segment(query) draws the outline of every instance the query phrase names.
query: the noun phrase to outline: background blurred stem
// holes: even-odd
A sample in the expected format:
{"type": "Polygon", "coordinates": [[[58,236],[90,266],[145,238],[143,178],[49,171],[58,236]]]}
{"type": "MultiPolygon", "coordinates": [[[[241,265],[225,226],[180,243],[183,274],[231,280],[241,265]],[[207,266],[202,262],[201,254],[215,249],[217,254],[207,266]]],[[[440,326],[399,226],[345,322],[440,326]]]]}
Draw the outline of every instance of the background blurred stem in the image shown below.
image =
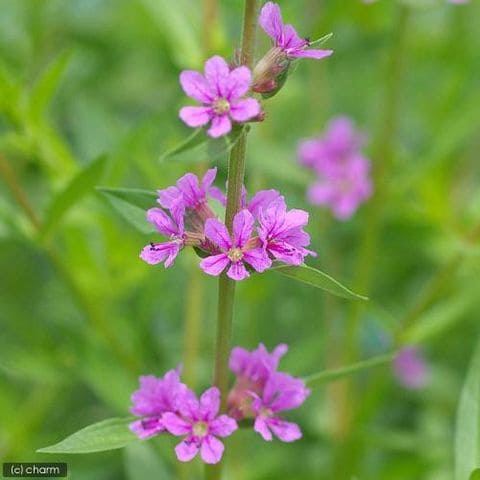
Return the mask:
{"type": "MultiPolygon", "coordinates": [[[[408,7],[400,4],[397,8],[394,31],[385,76],[385,91],[382,103],[383,113],[378,134],[372,151],[373,169],[372,173],[375,190],[374,196],[370,202],[366,214],[366,223],[360,245],[355,278],[354,290],[365,294],[369,293],[378,249],[378,241],[382,224],[382,218],[388,187],[388,174],[393,162],[394,152],[394,140],[397,127],[401,88],[403,80],[403,64],[410,12],[408,7]]],[[[360,449],[350,448],[351,438],[355,415],[356,396],[353,380],[347,380],[341,386],[341,395],[337,407],[341,413],[336,417],[341,419],[335,430],[335,435],[338,440],[334,476],[337,480],[350,479],[355,471],[356,460],[360,449]]],[[[352,302],[347,317],[343,362],[352,363],[358,358],[360,326],[360,319],[365,307],[361,302],[352,302]]]]}
{"type": "MultiPolygon", "coordinates": [[[[226,408],[228,389],[228,361],[231,344],[233,314],[235,290],[235,282],[227,277],[225,273],[219,277],[218,290],[218,300],[217,327],[215,349],[214,383],[219,389],[221,393],[221,410],[225,412],[226,408]]],[[[241,193],[244,182],[245,171],[247,128],[243,128],[240,138],[231,151],[228,166],[228,177],[227,200],[225,219],[226,227],[232,232],[233,218],[240,208],[241,202],[241,193]]],[[[258,4],[258,0],[245,0],[240,58],[242,64],[252,68],[254,52],[258,4]]],[[[206,466],[206,477],[211,480],[221,479],[221,463],[213,466],[206,466]]]]}
{"type": "MultiPolygon", "coordinates": [[[[54,247],[49,241],[42,245],[44,253],[45,253],[56,270],[58,275],[62,278],[64,284],[69,291],[78,308],[82,311],[93,328],[100,337],[104,339],[123,366],[132,372],[137,373],[137,360],[124,349],[104,318],[94,307],[79,286],[54,247]]],[[[0,154],[0,174],[5,181],[13,196],[31,223],[36,232],[40,231],[42,223],[17,178],[15,172],[11,167],[8,161],[4,156],[0,154]]]]}

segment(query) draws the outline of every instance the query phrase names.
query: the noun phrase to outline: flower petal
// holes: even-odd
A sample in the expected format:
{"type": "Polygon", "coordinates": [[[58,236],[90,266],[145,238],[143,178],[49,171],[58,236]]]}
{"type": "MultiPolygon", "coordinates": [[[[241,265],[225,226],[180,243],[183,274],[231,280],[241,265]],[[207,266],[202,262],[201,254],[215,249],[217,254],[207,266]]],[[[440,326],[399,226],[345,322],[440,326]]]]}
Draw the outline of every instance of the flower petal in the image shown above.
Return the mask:
{"type": "Polygon", "coordinates": [[[223,443],[212,435],[207,435],[203,440],[201,446],[201,456],[203,461],[208,464],[214,464],[218,463],[221,459],[224,451],[224,447],[223,443]]]}
{"type": "Polygon", "coordinates": [[[245,95],[249,91],[252,80],[252,76],[251,72],[249,68],[245,66],[240,66],[231,71],[228,78],[227,85],[227,90],[226,94],[227,100],[231,101],[239,98],[245,95]]]}
{"type": "Polygon", "coordinates": [[[259,103],[256,99],[252,98],[244,98],[246,99],[235,100],[231,105],[230,110],[230,114],[231,118],[237,122],[245,122],[259,115],[261,108],[259,103]]]}
{"type": "Polygon", "coordinates": [[[259,191],[253,196],[248,204],[248,210],[256,217],[261,209],[267,208],[270,203],[274,201],[280,197],[280,193],[277,191],[272,189],[270,190],[263,190],[259,191]]]}
{"type": "Polygon", "coordinates": [[[200,403],[201,415],[203,419],[208,420],[212,420],[218,413],[220,406],[220,390],[216,387],[211,387],[203,393],[200,399],[200,403]]]}
{"type": "Polygon", "coordinates": [[[159,208],[152,208],[147,211],[147,216],[146,214],[147,221],[155,226],[159,232],[168,237],[178,234],[178,227],[173,221],[164,211],[159,208]]]}
{"type": "Polygon", "coordinates": [[[258,21],[263,30],[273,39],[278,43],[280,42],[282,36],[283,30],[283,22],[279,5],[273,2],[267,2],[263,7],[260,14],[258,21]]]}
{"type": "Polygon", "coordinates": [[[226,206],[226,195],[217,187],[210,187],[208,191],[209,195],[214,199],[218,201],[221,205],[226,206]]]}
{"type": "Polygon", "coordinates": [[[151,418],[153,419],[138,420],[129,424],[129,428],[138,438],[142,439],[146,439],[151,437],[165,430],[163,424],[159,418],[151,418]]]}
{"type": "Polygon", "coordinates": [[[221,249],[227,251],[231,248],[233,244],[231,240],[230,235],[225,225],[221,222],[215,218],[210,218],[205,221],[204,233],[206,237],[221,249]]]}
{"type": "Polygon", "coordinates": [[[286,53],[291,57],[291,53],[295,52],[308,46],[308,41],[300,37],[293,26],[289,24],[284,25],[282,42],[281,46],[286,49],[292,51],[286,53]]]}
{"type": "Polygon", "coordinates": [[[333,50],[310,49],[303,49],[305,50],[300,50],[289,53],[289,57],[299,58],[303,58],[322,59],[329,56],[333,55],[333,50]]]}
{"type": "Polygon", "coordinates": [[[292,442],[301,438],[302,434],[300,429],[296,423],[288,422],[283,420],[275,417],[268,420],[268,426],[279,439],[284,442],[292,442]]]}
{"type": "Polygon", "coordinates": [[[140,258],[150,265],[154,265],[165,261],[165,267],[167,268],[172,265],[174,260],[178,254],[180,250],[180,245],[176,242],[166,242],[164,243],[158,243],[152,244],[145,246],[140,254],[140,258]]]}
{"type": "Polygon", "coordinates": [[[190,70],[185,70],[180,75],[180,83],[185,93],[190,97],[196,100],[201,103],[208,104],[214,99],[214,95],[213,95],[205,78],[198,72],[190,70]]]}
{"type": "Polygon", "coordinates": [[[271,267],[272,262],[265,250],[262,248],[255,248],[257,249],[249,250],[244,252],[243,260],[249,264],[258,272],[262,272],[271,267]]]}
{"type": "Polygon", "coordinates": [[[207,170],[202,180],[202,186],[205,192],[208,192],[215,179],[217,173],[217,169],[215,166],[214,168],[207,170]]]}
{"type": "Polygon", "coordinates": [[[227,276],[232,279],[238,281],[240,281],[250,276],[249,272],[247,271],[243,262],[239,261],[239,262],[232,263],[228,271],[227,272],[227,276]]]}
{"type": "Polygon", "coordinates": [[[211,126],[206,133],[213,138],[217,138],[226,134],[230,132],[232,127],[230,119],[227,114],[217,116],[213,116],[211,126]]]}
{"type": "Polygon", "coordinates": [[[175,447],[176,457],[177,455],[178,460],[183,462],[187,462],[193,459],[196,455],[198,451],[198,447],[195,442],[191,442],[187,440],[184,440],[175,447]]]}
{"type": "Polygon", "coordinates": [[[233,220],[233,230],[234,246],[240,248],[244,246],[251,237],[255,220],[252,214],[248,210],[244,209],[236,214],[233,220]]]}
{"type": "Polygon", "coordinates": [[[165,412],[162,417],[162,422],[166,430],[170,433],[177,436],[184,435],[188,434],[191,430],[191,424],[190,424],[181,418],[177,415],[171,412],[165,412]]]}
{"type": "Polygon", "coordinates": [[[226,437],[232,434],[238,427],[237,422],[232,418],[227,415],[221,415],[215,419],[216,420],[211,421],[209,427],[209,431],[214,435],[222,437],[226,437]]]}
{"type": "Polygon", "coordinates": [[[189,126],[194,128],[206,125],[210,120],[212,116],[211,109],[210,107],[190,106],[181,108],[179,115],[180,119],[189,126]]]}
{"type": "Polygon", "coordinates": [[[204,272],[210,275],[215,276],[219,276],[226,267],[230,262],[228,256],[224,254],[220,254],[218,255],[210,256],[204,259],[200,262],[200,266],[204,272]]]}
{"type": "Polygon", "coordinates": [[[254,430],[261,435],[263,439],[267,441],[271,441],[272,439],[272,435],[268,427],[266,422],[262,417],[258,416],[255,421],[254,426],[254,430]]]}
{"type": "Polygon", "coordinates": [[[222,57],[216,55],[207,60],[205,64],[205,77],[211,90],[215,93],[216,96],[226,98],[230,71],[228,64],[222,57]]]}

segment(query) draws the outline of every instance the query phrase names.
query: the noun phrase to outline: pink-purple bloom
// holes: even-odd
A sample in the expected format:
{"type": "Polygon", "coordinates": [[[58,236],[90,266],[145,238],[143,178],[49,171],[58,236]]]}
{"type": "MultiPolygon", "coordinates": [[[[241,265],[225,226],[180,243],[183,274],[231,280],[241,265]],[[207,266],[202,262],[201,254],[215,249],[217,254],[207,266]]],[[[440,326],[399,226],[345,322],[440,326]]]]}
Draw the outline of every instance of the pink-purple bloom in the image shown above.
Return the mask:
{"type": "Polygon", "coordinates": [[[288,264],[295,265],[301,265],[307,255],[316,255],[315,253],[304,248],[310,244],[310,236],[302,229],[308,222],[308,213],[298,209],[288,210],[282,196],[269,205],[267,208],[261,210],[259,216],[259,221],[260,225],[258,229],[259,235],[265,249],[274,258],[288,264]]]}
{"type": "Polygon", "coordinates": [[[158,378],[152,375],[140,377],[140,388],[132,394],[131,398],[133,405],[130,410],[133,414],[142,418],[130,424],[130,429],[141,439],[148,438],[166,430],[161,417],[165,412],[172,411],[177,411],[180,404],[183,400],[187,387],[180,380],[179,374],[177,370],[170,370],[165,374],[163,378],[158,378]]]}
{"type": "Polygon", "coordinates": [[[162,416],[162,421],[166,430],[173,435],[186,437],[175,448],[178,460],[185,462],[189,461],[195,457],[199,451],[203,461],[208,464],[214,464],[220,462],[224,449],[224,444],[216,437],[226,437],[230,435],[238,428],[235,420],[227,415],[218,415],[220,406],[220,393],[217,387],[211,387],[203,393],[198,401],[194,393],[188,390],[184,396],[177,413],[167,412],[162,416]]]}
{"type": "Polygon", "coordinates": [[[228,410],[230,415],[238,420],[246,418],[254,418],[254,430],[268,441],[272,440],[272,434],[284,442],[290,442],[301,438],[302,434],[297,424],[289,422],[280,417],[280,413],[297,408],[303,403],[310,393],[302,380],[277,370],[280,359],[287,351],[287,346],[283,344],[279,345],[269,354],[264,345],[260,344],[258,348],[251,352],[239,347],[233,348],[230,358],[230,368],[237,376],[236,382],[228,397],[228,410]]]}
{"type": "Polygon", "coordinates": [[[183,71],[180,76],[180,82],[184,91],[188,96],[201,103],[203,106],[191,106],[183,107],[180,111],[180,118],[190,127],[202,127],[210,122],[210,127],[207,132],[211,137],[216,138],[228,134],[231,130],[233,121],[237,123],[243,123],[253,119],[259,115],[261,111],[260,103],[255,98],[245,98],[251,87],[252,79],[251,71],[245,66],[240,66],[231,70],[226,61],[221,56],[213,56],[206,62],[204,74],[190,70],[183,71]]]}
{"type": "Polygon", "coordinates": [[[330,122],[324,135],[318,138],[306,140],[300,143],[298,151],[299,162],[316,173],[317,179],[309,188],[307,192],[307,198],[311,204],[330,208],[335,217],[341,220],[345,220],[351,217],[362,203],[371,196],[373,189],[370,173],[370,161],[360,152],[365,140],[363,135],[355,129],[353,122],[348,117],[337,117],[330,122]]]}
{"type": "Polygon", "coordinates": [[[425,386],[428,381],[429,375],[429,370],[424,357],[419,349],[414,347],[405,347],[396,356],[393,364],[395,373],[398,379],[403,386],[409,389],[419,389],[425,386]]]}
{"type": "Polygon", "coordinates": [[[140,257],[146,262],[153,265],[163,262],[166,268],[170,267],[174,262],[178,254],[185,244],[185,233],[183,219],[183,212],[175,210],[172,213],[173,218],[167,215],[164,211],[159,208],[152,208],[147,211],[147,220],[156,227],[158,231],[169,239],[167,242],[151,243],[143,248],[140,257]]]}
{"type": "Polygon", "coordinates": [[[200,266],[207,274],[216,276],[220,274],[228,265],[227,276],[235,280],[242,280],[250,275],[244,263],[248,264],[258,272],[262,272],[271,266],[271,261],[264,249],[259,246],[252,237],[255,219],[251,213],[247,210],[243,210],[235,215],[233,223],[233,236],[230,235],[225,225],[216,219],[212,218],[207,220],[205,224],[205,236],[214,246],[218,248],[220,253],[207,257],[201,261],[200,266]]]}
{"type": "Polygon", "coordinates": [[[262,28],[273,40],[275,47],[279,48],[289,58],[306,58],[321,59],[331,55],[334,51],[330,50],[309,49],[310,43],[308,39],[300,37],[292,25],[283,23],[280,7],[277,3],[271,2],[267,2],[262,9],[259,18],[259,23],[262,28]]]}
{"type": "Polygon", "coordinates": [[[254,398],[252,405],[252,409],[255,415],[254,429],[261,435],[264,440],[268,441],[272,441],[272,433],[283,442],[291,442],[299,439],[302,435],[300,428],[296,423],[289,422],[280,417],[279,413],[297,408],[303,403],[310,393],[310,390],[306,388],[304,382],[287,374],[278,372],[274,372],[268,379],[263,390],[262,395],[252,394],[254,398]]]}
{"type": "Polygon", "coordinates": [[[163,262],[166,268],[171,266],[182,249],[188,246],[194,247],[203,259],[199,265],[209,275],[219,275],[226,270],[226,274],[235,281],[247,278],[252,271],[262,272],[271,267],[273,259],[292,265],[301,265],[306,256],[316,254],[304,248],[310,244],[310,236],[303,230],[308,221],[308,213],[302,210],[288,210],[283,197],[274,189],[258,191],[247,201],[247,189],[243,188],[241,203],[242,210],[234,216],[232,235],[209,206],[209,198],[215,199],[225,206],[226,200],[225,194],[218,188],[213,185],[217,170],[213,167],[200,179],[192,173],[187,173],[178,180],[175,185],[158,191],[158,202],[162,208],[153,208],[147,211],[147,220],[154,225],[159,232],[168,239],[164,242],[151,243],[143,248],[139,258],[152,265],[163,262]]]}

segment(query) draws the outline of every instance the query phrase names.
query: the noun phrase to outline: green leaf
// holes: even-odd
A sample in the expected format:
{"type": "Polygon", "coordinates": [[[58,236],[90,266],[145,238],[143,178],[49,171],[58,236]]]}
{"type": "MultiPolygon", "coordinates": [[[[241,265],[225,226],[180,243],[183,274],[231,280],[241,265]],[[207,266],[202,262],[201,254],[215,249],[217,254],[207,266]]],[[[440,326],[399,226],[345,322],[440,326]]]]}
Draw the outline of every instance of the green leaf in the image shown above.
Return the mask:
{"type": "Polygon", "coordinates": [[[209,162],[220,159],[227,156],[230,151],[237,142],[246,127],[235,127],[230,135],[216,139],[209,138],[203,129],[196,129],[185,141],[160,156],[160,162],[176,160],[188,163],[201,162],[209,162]]]}
{"type": "Polygon", "coordinates": [[[141,442],[136,442],[126,447],[124,455],[125,468],[127,480],[133,480],[158,479],[167,480],[173,478],[171,474],[166,467],[162,460],[154,449],[151,443],[141,442]]]}
{"type": "Polygon", "coordinates": [[[457,414],[455,434],[455,480],[463,480],[468,479],[473,472],[480,464],[480,342],[478,342],[469,367],[466,379],[461,392],[457,414]]]}
{"type": "Polygon", "coordinates": [[[469,480],[480,480],[480,468],[476,468],[471,474],[469,478],[469,480]]]}
{"type": "Polygon", "coordinates": [[[152,233],[156,231],[146,220],[146,210],[155,205],[156,193],[149,190],[120,188],[97,187],[97,189],[106,199],[111,206],[126,220],[141,233],[148,234],[152,233]]]}
{"type": "Polygon", "coordinates": [[[298,266],[282,266],[274,267],[270,270],[296,280],[327,291],[332,294],[346,299],[363,300],[368,300],[368,298],[364,296],[355,293],[350,290],[332,277],[321,271],[306,265],[302,265],[298,266]]]}
{"type": "Polygon", "coordinates": [[[58,88],[61,78],[67,67],[72,56],[71,51],[66,51],[51,62],[33,88],[30,95],[29,102],[29,111],[30,117],[37,119],[43,116],[55,93],[58,88]]]}
{"type": "Polygon", "coordinates": [[[396,353],[391,353],[382,355],[341,368],[328,370],[323,371],[317,374],[310,375],[304,379],[308,387],[313,388],[320,386],[326,383],[341,379],[343,378],[363,371],[377,366],[381,366],[390,363],[394,358],[396,353]]]}
{"type": "Polygon", "coordinates": [[[40,453],[52,453],[73,454],[90,453],[111,450],[121,448],[137,440],[137,438],[129,429],[128,425],[132,422],[133,418],[130,417],[126,418],[112,418],[88,426],[67,437],[59,443],[37,450],[40,453]]]}
{"type": "Polygon", "coordinates": [[[70,208],[79,202],[82,197],[94,190],[95,185],[101,177],[105,168],[106,160],[106,156],[102,156],[88,164],[75,175],[65,188],[55,195],[48,209],[44,223],[42,228],[41,235],[45,235],[51,232],[56,226],[60,224],[63,219],[70,208]]]}

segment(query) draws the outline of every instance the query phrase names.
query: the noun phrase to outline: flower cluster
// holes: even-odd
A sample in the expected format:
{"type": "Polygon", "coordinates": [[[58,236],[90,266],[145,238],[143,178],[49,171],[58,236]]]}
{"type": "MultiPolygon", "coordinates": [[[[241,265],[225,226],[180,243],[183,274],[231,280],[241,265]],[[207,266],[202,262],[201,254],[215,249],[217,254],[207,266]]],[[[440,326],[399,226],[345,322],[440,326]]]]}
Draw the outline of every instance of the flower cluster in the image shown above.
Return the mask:
{"type": "Polygon", "coordinates": [[[210,127],[207,131],[208,135],[215,138],[228,134],[232,128],[232,122],[239,124],[252,121],[261,121],[264,115],[257,99],[247,96],[252,92],[267,94],[278,90],[281,76],[288,70],[291,60],[302,57],[320,59],[332,54],[332,50],[321,50],[309,49],[310,41],[299,37],[292,25],[284,25],[279,6],[272,2],[267,2],[261,10],[259,22],[266,33],[272,38],[274,46],[258,63],[253,74],[247,66],[231,66],[221,57],[216,55],[206,61],[203,74],[190,70],[183,71],[180,75],[180,83],[186,95],[202,104],[201,106],[186,106],[181,109],[179,115],[182,121],[192,128],[202,127],[210,123],[210,127]]]}
{"type": "Polygon", "coordinates": [[[238,347],[231,350],[230,367],[237,376],[237,381],[229,396],[229,413],[219,415],[220,403],[220,393],[217,387],[208,388],[199,399],[180,379],[179,370],[169,370],[162,379],[151,375],[140,377],[140,388],[133,393],[131,412],[141,418],[131,423],[129,428],[141,439],[146,439],[161,433],[168,433],[185,438],[175,447],[177,458],[181,461],[191,461],[199,451],[203,462],[211,464],[218,463],[223,455],[224,445],[218,438],[230,436],[238,427],[237,422],[245,418],[255,418],[255,430],[266,440],[272,440],[272,433],[285,442],[290,442],[301,438],[301,431],[297,425],[286,421],[278,416],[279,412],[296,408],[301,405],[310,393],[302,380],[277,371],[278,363],[287,350],[286,345],[280,345],[270,354],[264,346],[260,345],[257,349],[251,352],[238,347]]]}
{"type": "Polygon", "coordinates": [[[350,218],[361,204],[372,195],[372,183],[370,177],[370,161],[363,156],[360,150],[364,142],[364,137],[355,129],[351,119],[344,117],[337,117],[331,121],[324,135],[320,138],[310,139],[301,142],[298,149],[298,155],[300,163],[314,171],[317,176],[317,181],[308,189],[307,198],[313,205],[326,206],[331,209],[336,218],[343,220],[350,218]]]}
{"type": "Polygon", "coordinates": [[[411,346],[406,346],[396,356],[393,364],[394,372],[401,385],[408,389],[422,389],[428,382],[430,374],[428,365],[422,353],[418,348],[411,346]]]}
{"type": "Polygon", "coordinates": [[[209,197],[225,204],[225,197],[222,191],[212,185],[216,175],[216,167],[207,171],[201,182],[193,173],[188,173],[179,179],[175,185],[158,191],[158,202],[162,208],[152,208],[147,211],[147,220],[154,225],[161,234],[169,239],[165,242],[151,243],[143,248],[140,257],[149,264],[164,263],[165,267],[171,266],[180,251],[186,246],[194,246],[203,258],[199,265],[205,273],[216,276],[226,270],[226,274],[235,281],[247,278],[252,270],[262,272],[271,267],[274,259],[290,265],[301,265],[307,255],[316,255],[311,251],[306,249],[310,242],[310,236],[302,229],[308,224],[308,212],[296,209],[288,210],[284,198],[275,190],[258,191],[248,202],[245,190],[242,197],[242,208],[234,217],[231,234],[224,224],[216,218],[208,203],[209,197]]]}

